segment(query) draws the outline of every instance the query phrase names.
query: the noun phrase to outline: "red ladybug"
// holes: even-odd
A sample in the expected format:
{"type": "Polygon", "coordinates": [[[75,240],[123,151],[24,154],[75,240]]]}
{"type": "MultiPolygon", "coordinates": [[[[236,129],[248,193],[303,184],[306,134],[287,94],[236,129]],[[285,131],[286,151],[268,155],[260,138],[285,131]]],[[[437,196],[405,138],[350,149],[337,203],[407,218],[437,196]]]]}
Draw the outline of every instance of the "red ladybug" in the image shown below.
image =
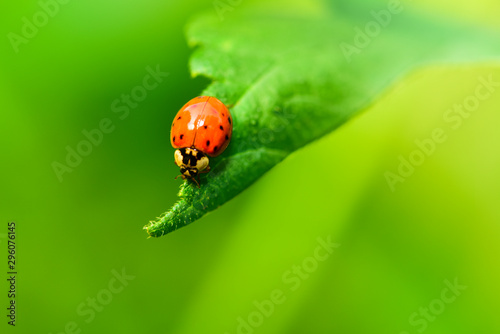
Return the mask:
{"type": "Polygon", "coordinates": [[[174,154],[175,162],[180,168],[181,177],[184,179],[190,179],[194,181],[199,185],[195,178],[201,173],[206,173],[210,171],[209,161],[208,157],[215,157],[221,154],[226,148],[230,141],[232,133],[232,125],[233,121],[230,113],[228,109],[221,101],[214,97],[204,96],[200,96],[191,100],[182,107],[175,117],[171,129],[171,143],[173,147],[177,149],[174,154]]]}

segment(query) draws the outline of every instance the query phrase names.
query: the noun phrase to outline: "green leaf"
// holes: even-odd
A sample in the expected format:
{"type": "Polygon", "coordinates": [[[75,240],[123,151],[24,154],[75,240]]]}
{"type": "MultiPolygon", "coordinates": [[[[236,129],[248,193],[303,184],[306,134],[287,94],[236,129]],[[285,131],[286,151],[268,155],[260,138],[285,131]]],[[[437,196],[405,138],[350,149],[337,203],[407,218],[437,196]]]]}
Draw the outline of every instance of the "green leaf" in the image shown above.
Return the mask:
{"type": "MultiPolygon", "coordinates": [[[[217,97],[230,106],[234,121],[233,138],[227,150],[221,156],[211,160],[212,171],[201,178],[201,189],[187,181],[181,186],[179,202],[168,212],[144,227],[151,237],[158,237],[187,225],[232,199],[292,152],[335,129],[371,104],[398,79],[422,65],[435,64],[451,64],[475,61],[497,60],[500,53],[500,41],[498,33],[450,23],[444,24],[433,19],[416,14],[403,6],[397,11],[384,5],[356,9],[352,3],[338,9],[321,1],[305,0],[278,6],[274,3],[251,7],[238,7],[222,16],[208,14],[198,17],[189,25],[187,34],[190,45],[197,47],[191,59],[191,68],[194,76],[201,75],[211,78],[213,82],[202,94],[217,97]]],[[[322,156],[313,156],[310,162],[311,182],[321,182],[322,174],[335,172],[334,166],[322,165],[322,156]]]]}

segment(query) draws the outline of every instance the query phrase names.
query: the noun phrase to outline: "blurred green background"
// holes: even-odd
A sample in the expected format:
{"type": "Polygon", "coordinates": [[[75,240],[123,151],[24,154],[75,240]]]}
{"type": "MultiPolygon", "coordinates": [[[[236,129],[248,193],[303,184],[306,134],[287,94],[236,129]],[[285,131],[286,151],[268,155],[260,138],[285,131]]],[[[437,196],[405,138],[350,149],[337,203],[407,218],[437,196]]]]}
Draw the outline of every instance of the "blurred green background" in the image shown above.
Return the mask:
{"type": "MultiPolygon", "coordinates": [[[[199,11],[215,11],[213,1],[94,1],[61,3],[57,13],[16,53],[7,37],[2,39],[0,72],[1,210],[0,248],[6,249],[7,221],[17,222],[17,327],[11,328],[3,314],[2,333],[339,333],[500,333],[499,255],[500,145],[500,91],[496,91],[454,130],[442,119],[445,112],[474,93],[480,76],[500,79],[500,67],[491,65],[426,69],[413,73],[395,86],[375,105],[332,134],[296,152],[235,199],[194,224],[159,239],[148,239],[141,227],[174,204],[180,182],[169,140],[169,123],[182,104],[201,92],[210,80],[190,77],[187,64],[191,51],[185,43],[184,28],[190,17],[199,11]],[[393,193],[383,174],[398,169],[400,155],[407,157],[418,148],[414,141],[430,137],[435,128],[442,128],[448,137],[393,193]],[[96,129],[105,117],[113,121],[114,131],[103,135],[102,141],[60,182],[52,166],[54,161],[64,163],[68,146],[74,149],[85,137],[82,131],[96,129]],[[148,66],[169,73],[126,117],[112,110],[112,103],[143,83],[148,66]],[[324,261],[312,260],[320,238],[340,244],[324,261]],[[328,150],[329,172],[319,177],[311,167],[311,157],[328,150]],[[465,288],[454,293],[443,291],[456,281],[465,288]],[[280,290],[282,303],[271,305],[267,301],[280,290]],[[123,270],[130,280],[115,280],[123,270]]],[[[482,0],[458,5],[453,1],[422,1],[411,8],[499,29],[499,2],[482,0]]],[[[0,33],[21,32],[23,16],[30,17],[41,9],[36,0],[0,4],[0,33]]],[[[251,1],[245,1],[233,9],[243,11],[251,1]]],[[[0,292],[6,296],[8,288],[5,279],[0,292]]],[[[4,296],[2,306],[5,314],[8,300],[4,296]]]]}

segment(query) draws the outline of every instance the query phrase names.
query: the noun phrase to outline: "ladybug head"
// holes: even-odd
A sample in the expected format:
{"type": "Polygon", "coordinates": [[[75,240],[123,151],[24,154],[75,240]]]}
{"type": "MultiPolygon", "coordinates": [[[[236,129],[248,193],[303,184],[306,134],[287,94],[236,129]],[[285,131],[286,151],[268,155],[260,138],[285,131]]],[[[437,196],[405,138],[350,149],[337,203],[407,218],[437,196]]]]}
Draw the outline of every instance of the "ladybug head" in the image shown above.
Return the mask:
{"type": "Polygon", "coordinates": [[[180,168],[180,172],[183,179],[187,178],[192,179],[196,178],[199,174],[207,169],[209,165],[209,159],[205,154],[200,151],[193,148],[183,148],[175,151],[175,162],[180,168]]]}

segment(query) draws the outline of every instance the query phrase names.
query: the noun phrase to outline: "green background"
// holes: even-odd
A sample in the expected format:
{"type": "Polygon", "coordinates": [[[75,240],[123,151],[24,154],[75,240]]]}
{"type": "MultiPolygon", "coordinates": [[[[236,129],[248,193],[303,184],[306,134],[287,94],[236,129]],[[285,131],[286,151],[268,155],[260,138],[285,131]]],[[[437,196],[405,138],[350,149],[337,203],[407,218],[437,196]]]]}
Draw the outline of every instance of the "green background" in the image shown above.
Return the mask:
{"type": "MultiPolygon", "coordinates": [[[[215,11],[212,1],[167,2],[70,1],[16,53],[5,36],[1,43],[0,87],[1,181],[0,204],[2,261],[7,262],[6,241],[7,221],[17,222],[17,327],[6,326],[7,299],[3,297],[2,331],[25,333],[214,333],[238,333],[239,318],[247,320],[258,310],[254,303],[269,299],[274,290],[282,290],[285,300],[257,325],[241,333],[499,333],[498,312],[500,305],[498,258],[500,249],[499,204],[500,90],[485,101],[455,131],[443,119],[444,112],[474,93],[480,76],[500,79],[500,67],[487,64],[467,67],[431,68],[412,73],[386,93],[379,102],[335,132],[291,155],[238,197],[196,223],[159,239],[148,239],[141,227],[174,204],[179,184],[168,133],[172,117],[184,103],[201,92],[209,80],[190,77],[187,65],[191,51],[185,43],[184,28],[190,17],[199,11],[215,11]],[[442,127],[448,138],[392,193],[383,174],[398,169],[400,155],[407,157],[418,148],[414,141],[429,138],[434,129],[442,127]],[[74,149],[85,138],[81,131],[95,129],[103,118],[111,119],[115,127],[60,183],[52,167],[54,161],[65,163],[67,145],[74,149]],[[157,67],[170,75],[122,120],[111,108],[112,102],[142,83],[147,67],[157,67]],[[309,263],[318,245],[317,237],[340,244],[328,258],[300,279],[296,291],[284,277],[300,277],[289,272],[294,266],[309,263]],[[419,311],[438,305],[447,281],[467,286],[456,299],[426,321],[419,311]],[[123,270],[134,278],[118,293],[108,293],[115,272],[123,270]],[[92,320],[76,310],[89,310],[88,297],[103,301],[92,320]],[[320,175],[316,165],[318,154],[326,164],[320,175]]],[[[477,1],[460,6],[453,1],[425,1],[410,5],[415,10],[498,28],[499,2],[477,1]]],[[[41,9],[35,0],[18,4],[0,4],[0,34],[20,33],[24,16],[29,17],[41,9]]],[[[244,11],[249,1],[245,1],[233,9],[244,11]]],[[[6,295],[8,288],[5,279],[0,293],[6,295]]]]}

